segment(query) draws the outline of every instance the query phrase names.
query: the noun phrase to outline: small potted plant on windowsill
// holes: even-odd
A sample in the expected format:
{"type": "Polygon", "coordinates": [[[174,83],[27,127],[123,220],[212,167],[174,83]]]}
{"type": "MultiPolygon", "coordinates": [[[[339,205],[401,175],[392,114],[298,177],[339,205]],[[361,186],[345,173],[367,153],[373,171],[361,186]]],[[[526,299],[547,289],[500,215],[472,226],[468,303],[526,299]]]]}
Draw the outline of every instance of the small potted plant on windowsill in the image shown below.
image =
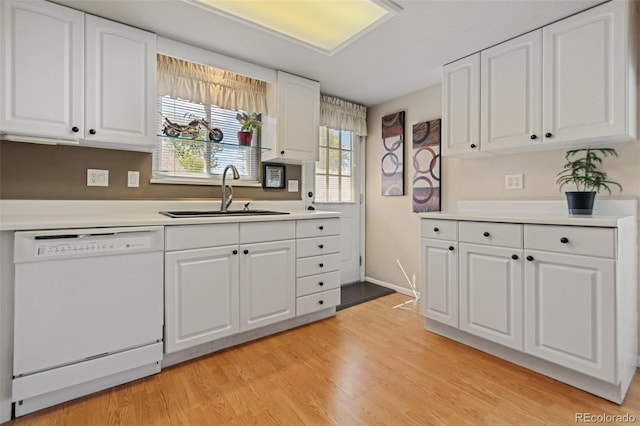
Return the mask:
{"type": "Polygon", "coordinates": [[[236,118],[241,125],[241,131],[238,132],[238,141],[240,145],[250,146],[253,137],[253,133],[261,128],[262,124],[261,115],[257,113],[237,112],[236,118]]]}
{"type": "Polygon", "coordinates": [[[617,186],[621,192],[623,187],[615,182],[607,179],[607,173],[598,170],[597,166],[602,164],[602,158],[609,156],[617,156],[615,149],[609,148],[590,148],[571,150],[567,151],[565,157],[567,161],[563,169],[559,174],[556,183],[560,185],[560,191],[566,184],[573,183],[576,187],[577,191],[566,191],[566,196],[570,215],[591,215],[596,194],[602,189],[606,189],[611,195],[611,190],[610,186],[617,186]]]}

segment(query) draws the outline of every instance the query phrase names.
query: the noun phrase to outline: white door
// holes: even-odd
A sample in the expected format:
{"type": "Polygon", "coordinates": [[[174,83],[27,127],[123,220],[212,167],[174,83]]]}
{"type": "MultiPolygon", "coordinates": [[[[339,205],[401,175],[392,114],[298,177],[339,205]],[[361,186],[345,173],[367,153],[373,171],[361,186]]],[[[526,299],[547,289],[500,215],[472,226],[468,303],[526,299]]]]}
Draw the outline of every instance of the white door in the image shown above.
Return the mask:
{"type": "Polygon", "coordinates": [[[238,245],[171,252],[165,255],[165,352],[170,353],[236,333],[239,328],[239,278],[238,245]]]}
{"type": "Polygon", "coordinates": [[[459,323],[458,308],[458,241],[451,241],[427,239],[420,239],[421,249],[421,281],[420,285],[421,299],[421,313],[428,318],[444,323],[453,327],[458,328],[459,323]]]}
{"type": "Polygon", "coordinates": [[[84,86],[83,82],[84,58],[84,13],[48,2],[17,1],[7,0],[1,2],[0,75],[0,130],[9,133],[75,140],[82,139],[84,122],[84,86]]]}
{"type": "Polygon", "coordinates": [[[539,145],[542,138],[540,132],[542,124],[541,76],[542,70],[542,30],[537,30],[488,49],[481,52],[481,146],[483,151],[487,151],[539,145]]]}
{"type": "Polygon", "coordinates": [[[155,35],[138,29],[93,16],[87,14],[86,21],[86,118],[85,137],[88,142],[95,141],[152,148],[155,144],[156,102],[155,90],[156,68],[156,48],[155,35]]]}
{"type": "Polygon", "coordinates": [[[347,284],[361,281],[364,277],[364,262],[362,249],[364,245],[363,218],[364,206],[361,202],[361,185],[364,170],[361,170],[360,164],[364,164],[364,144],[359,136],[349,132],[350,138],[343,132],[329,130],[340,138],[339,143],[332,142],[330,137],[323,137],[321,127],[320,144],[320,161],[316,163],[306,163],[304,169],[305,196],[316,210],[332,211],[341,212],[341,229],[340,233],[341,243],[341,284],[347,284]],[[309,192],[312,196],[308,197],[309,192]]]}
{"type": "Polygon", "coordinates": [[[612,383],[616,381],[615,358],[615,260],[538,251],[526,250],[525,267],[525,352],[612,383]]]}
{"type": "Polygon", "coordinates": [[[543,28],[543,121],[544,143],[551,143],[582,139],[596,138],[624,133],[625,129],[625,107],[628,94],[625,90],[625,33],[626,2],[613,1],[560,21],[543,28]]]}
{"type": "Polygon", "coordinates": [[[521,249],[461,243],[459,249],[460,274],[459,278],[460,312],[460,329],[484,338],[518,350],[523,350],[523,331],[522,306],[523,302],[522,255],[521,249]]]}

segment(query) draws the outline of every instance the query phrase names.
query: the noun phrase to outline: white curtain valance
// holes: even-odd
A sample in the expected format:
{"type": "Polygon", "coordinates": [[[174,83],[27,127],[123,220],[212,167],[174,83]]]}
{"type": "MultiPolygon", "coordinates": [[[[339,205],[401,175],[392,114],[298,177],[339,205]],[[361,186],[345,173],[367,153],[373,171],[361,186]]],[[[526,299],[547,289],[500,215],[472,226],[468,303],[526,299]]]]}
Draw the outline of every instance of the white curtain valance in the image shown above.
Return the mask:
{"type": "Polygon", "coordinates": [[[194,63],[163,55],[157,54],[157,85],[158,95],[187,100],[195,103],[210,104],[229,110],[240,110],[267,114],[266,87],[265,82],[216,68],[194,63]]]}
{"type": "Polygon", "coordinates": [[[336,130],[345,130],[352,131],[362,136],[367,136],[366,111],[366,107],[326,95],[322,95],[320,105],[320,124],[336,130]]]}

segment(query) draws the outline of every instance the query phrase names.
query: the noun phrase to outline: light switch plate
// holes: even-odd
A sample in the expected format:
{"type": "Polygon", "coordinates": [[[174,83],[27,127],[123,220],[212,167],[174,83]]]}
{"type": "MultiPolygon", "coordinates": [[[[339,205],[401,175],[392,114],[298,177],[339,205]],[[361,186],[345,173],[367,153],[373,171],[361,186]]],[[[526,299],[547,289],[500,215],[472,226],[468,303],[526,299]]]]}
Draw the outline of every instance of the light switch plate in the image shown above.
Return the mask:
{"type": "Polygon", "coordinates": [[[288,192],[298,192],[299,190],[299,181],[297,180],[288,180],[288,192]]]}
{"type": "Polygon", "coordinates": [[[127,181],[128,183],[128,187],[139,187],[139,172],[137,171],[128,171],[128,177],[127,181]]]}
{"type": "Polygon", "coordinates": [[[87,169],[87,186],[93,186],[108,187],[109,185],[108,181],[109,181],[109,170],[93,169],[87,169]]]}

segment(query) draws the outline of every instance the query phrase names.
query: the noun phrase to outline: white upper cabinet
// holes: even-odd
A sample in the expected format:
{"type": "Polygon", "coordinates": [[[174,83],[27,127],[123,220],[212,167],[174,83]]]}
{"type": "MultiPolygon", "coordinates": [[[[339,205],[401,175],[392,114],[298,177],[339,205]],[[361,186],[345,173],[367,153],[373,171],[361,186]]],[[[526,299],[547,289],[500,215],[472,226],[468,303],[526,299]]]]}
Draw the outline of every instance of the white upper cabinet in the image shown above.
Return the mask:
{"type": "Polygon", "coordinates": [[[264,151],[262,155],[263,160],[269,160],[287,162],[318,161],[320,86],[318,82],[307,79],[280,71],[277,72],[277,85],[269,84],[267,91],[269,114],[265,119],[262,146],[271,150],[264,151]]]}
{"type": "Polygon", "coordinates": [[[44,1],[22,1],[8,0],[2,2],[2,38],[0,59],[2,78],[0,114],[0,131],[7,139],[34,142],[80,143],[85,145],[109,148],[151,151],[154,145],[156,45],[154,34],[82,13],[75,10],[44,1]]]}
{"type": "Polygon", "coordinates": [[[545,143],[561,143],[579,140],[585,143],[611,141],[628,141],[636,138],[636,104],[635,67],[632,63],[635,33],[631,31],[632,25],[631,3],[624,1],[613,1],[545,27],[543,31],[543,64],[543,130],[545,143]]]}
{"type": "Polygon", "coordinates": [[[479,84],[480,68],[480,54],[478,53],[443,66],[442,109],[443,113],[442,124],[442,149],[443,155],[472,155],[478,152],[480,148],[479,142],[480,124],[480,88],[479,84]]]}
{"type": "Polygon", "coordinates": [[[0,77],[0,133],[9,133],[19,137],[29,135],[52,139],[62,139],[77,143],[84,133],[83,78],[84,56],[84,13],[44,1],[25,1],[3,0],[0,8],[1,12],[0,77]]]}
{"type": "Polygon", "coordinates": [[[86,84],[85,137],[87,143],[101,142],[103,147],[105,142],[124,149],[130,146],[134,146],[153,148],[155,141],[155,117],[156,91],[155,86],[156,64],[156,38],[154,34],[87,14],[85,49],[86,60],[85,75],[86,84]]]}
{"type": "Polygon", "coordinates": [[[538,30],[524,35],[481,52],[481,137],[480,146],[483,151],[502,150],[539,145],[541,140],[542,110],[541,91],[542,69],[542,31],[538,30]]]}

